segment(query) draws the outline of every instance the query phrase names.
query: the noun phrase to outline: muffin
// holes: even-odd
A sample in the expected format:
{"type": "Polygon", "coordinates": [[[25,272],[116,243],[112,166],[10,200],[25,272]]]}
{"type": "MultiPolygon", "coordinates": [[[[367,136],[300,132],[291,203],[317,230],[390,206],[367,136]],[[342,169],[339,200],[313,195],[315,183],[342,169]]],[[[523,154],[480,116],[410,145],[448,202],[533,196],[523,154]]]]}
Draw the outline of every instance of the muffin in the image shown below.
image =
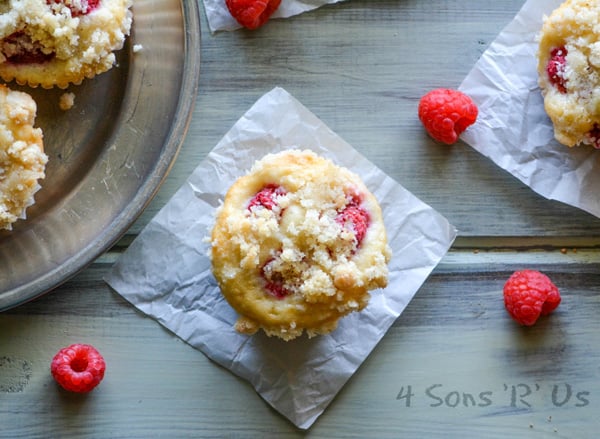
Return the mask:
{"type": "Polygon", "coordinates": [[[544,99],[544,107],[553,124],[555,138],[561,143],[570,147],[578,145],[589,145],[600,149],[600,3],[596,0],[568,0],[545,18],[539,39],[538,65],[539,83],[544,99]]]}
{"type": "Polygon", "coordinates": [[[43,138],[42,129],[33,127],[36,115],[37,107],[31,96],[23,92],[11,90],[4,85],[0,85],[0,229],[11,230],[13,224],[19,219],[25,218],[26,209],[34,203],[34,194],[40,187],[38,181],[44,178],[47,159],[43,149],[43,138]]]}
{"type": "Polygon", "coordinates": [[[231,187],[217,212],[215,224],[210,237],[212,270],[224,297],[239,315],[235,328],[239,333],[252,334],[261,329],[268,335],[290,341],[306,332],[309,337],[330,332],[336,328],[340,318],[352,312],[362,310],[369,302],[370,290],[386,287],[388,274],[387,264],[391,256],[380,206],[375,198],[357,175],[310,151],[290,150],[268,155],[256,162],[248,174],[238,179],[231,187]]]}
{"type": "Polygon", "coordinates": [[[115,50],[121,49],[132,24],[131,0],[7,0],[0,3],[0,77],[8,82],[13,80],[22,85],[65,88],[70,84],[79,84],[86,78],[91,78],[112,68],[115,63],[115,50]]]}

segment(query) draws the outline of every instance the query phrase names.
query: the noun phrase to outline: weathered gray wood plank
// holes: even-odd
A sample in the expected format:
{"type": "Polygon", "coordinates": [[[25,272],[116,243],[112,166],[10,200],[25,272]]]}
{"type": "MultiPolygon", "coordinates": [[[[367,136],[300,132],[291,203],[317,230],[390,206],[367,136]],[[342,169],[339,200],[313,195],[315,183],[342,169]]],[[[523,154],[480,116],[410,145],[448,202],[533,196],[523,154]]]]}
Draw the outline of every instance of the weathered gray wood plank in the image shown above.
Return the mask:
{"type": "MultiPolygon", "coordinates": [[[[524,251],[504,249],[478,252],[453,250],[444,259],[376,349],[309,432],[308,437],[504,437],[510,434],[520,437],[593,437],[600,423],[596,416],[600,387],[598,368],[600,349],[596,338],[600,328],[600,254],[597,250],[559,251],[524,251]],[[504,311],[501,290],[509,273],[525,266],[540,269],[549,274],[562,291],[563,302],[555,313],[530,329],[516,326],[504,311]]],[[[2,437],[194,437],[296,437],[302,434],[265,404],[246,383],[215,364],[150,319],[143,316],[101,282],[115,255],[109,255],[45,297],[0,315],[0,357],[27,364],[24,375],[18,376],[19,368],[5,369],[0,379],[2,437]],[[105,381],[84,399],[58,391],[47,370],[53,353],[66,343],[84,340],[95,344],[109,361],[105,381]],[[6,392],[6,387],[11,384],[22,389],[6,392]]]]}

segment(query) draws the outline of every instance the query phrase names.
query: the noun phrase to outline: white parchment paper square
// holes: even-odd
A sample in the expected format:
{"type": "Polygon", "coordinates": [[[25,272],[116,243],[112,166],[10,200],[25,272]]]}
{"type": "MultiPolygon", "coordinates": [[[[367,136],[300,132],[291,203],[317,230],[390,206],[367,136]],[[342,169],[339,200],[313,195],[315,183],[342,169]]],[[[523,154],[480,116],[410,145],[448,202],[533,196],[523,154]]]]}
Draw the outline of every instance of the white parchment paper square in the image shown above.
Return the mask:
{"type": "Polygon", "coordinates": [[[528,0],[515,17],[491,44],[458,88],[473,98],[479,108],[478,121],[460,136],[468,144],[546,198],[563,202],[600,217],[600,152],[588,146],[571,148],[561,145],[554,139],[552,123],[545,112],[542,97],[538,86],[537,57],[538,44],[536,38],[541,29],[544,15],[549,15],[563,0],[528,0]]]}
{"type": "Polygon", "coordinates": [[[123,297],[213,360],[250,382],[265,401],[301,428],[309,428],[381,339],[449,248],[456,236],[456,230],[444,217],[422,202],[368,161],[282,88],[276,88],[260,98],[239,120],[194,171],[187,181],[144,229],[113,267],[105,280],[123,297]],[[238,316],[222,297],[212,274],[205,237],[209,236],[214,222],[214,212],[231,184],[265,154],[291,148],[310,149],[359,174],[381,203],[392,253],[388,288],[374,291],[368,306],[361,313],[354,313],[342,319],[337,330],[328,335],[309,339],[305,337],[286,342],[259,333],[253,336],[240,335],[232,328],[238,316]]]}
{"type": "MultiPolygon", "coordinates": [[[[223,31],[233,31],[242,27],[231,15],[225,3],[225,0],[203,0],[204,7],[210,31],[212,32],[223,31]]],[[[346,0],[282,0],[281,4],[273,14],[270,19],[285,18],[300,14],[320,7],[327,4],[337,3],[346,0]]]]}

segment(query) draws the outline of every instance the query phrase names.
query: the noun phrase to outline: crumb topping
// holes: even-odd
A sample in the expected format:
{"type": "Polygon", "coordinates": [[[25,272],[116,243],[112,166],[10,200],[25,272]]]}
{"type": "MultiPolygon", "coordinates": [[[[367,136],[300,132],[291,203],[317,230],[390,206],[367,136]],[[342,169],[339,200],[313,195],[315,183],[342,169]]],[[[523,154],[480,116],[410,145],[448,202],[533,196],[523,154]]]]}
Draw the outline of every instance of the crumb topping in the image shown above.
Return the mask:
{"type": "Polygon", "coordinates": [[[68,92],[62,94],[59,99],[59,108],[64,111],[66,111],[70,109],[74,106],[75,100],[75,94],[72,92],[68,92]]]}
{"type": "Polygon", "coordinates": [[[35,103],[30,95],[22,92],[9,90],[6,86],[0,85],[0,229],[11,230],[14,222],[25,217],[26,209],[34,203],[34,195],[40,187],[38,180],[45,178],[45,166],[47,162],[47,157],[43,151],[43,138],[41,129],[33,127],[37,109],[35,103]]]}

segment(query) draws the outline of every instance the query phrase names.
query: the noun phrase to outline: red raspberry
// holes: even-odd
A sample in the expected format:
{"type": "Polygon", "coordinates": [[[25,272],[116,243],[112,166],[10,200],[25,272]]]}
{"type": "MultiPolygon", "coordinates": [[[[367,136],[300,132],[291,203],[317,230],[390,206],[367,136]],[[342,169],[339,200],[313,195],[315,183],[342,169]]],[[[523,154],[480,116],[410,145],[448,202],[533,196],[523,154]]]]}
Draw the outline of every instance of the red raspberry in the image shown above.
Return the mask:
{"type": "Polygon", "coordinates": [[[279,299],[283,299],[291,293],[283,286],[283,284],[279,282],[267,282],[265,286],[265,288],[268,292],[274,296],[279,299]]]}
{"type": "Polygon", "coordinates": [[[255,29],[265,24],[273,13],[277,10],[282,0],[225,0],[227,7],[232,15],[240,25],[249,29],[255,29]]]}
{"type": "Polygon", "coordinates": [[[62,3],[67,5],[71,11],[71,16],[76,17],[88,14],[97,8],[101,0],[81,0],[81,5],[74,5],[71,0],[46,0],[46,3],[49,5],[53,3],[58,4],[62,3]]]}
{"type": "Polygon", "coordinates": [[[291,294],[291,292],[285,287],[283,278],[281,274],[272,270],[271,265],[274,259],[269,259],[262,268],[261,273],[265,282],[265,288],[270,294],[279,299],[282,299],[291,294]]]}
{"type": "Polygon", "coordinates": [[[357,247],[359,246],[364,238],[370,222],[370,217],[368,212],[363,208],[359,206],[360,200],[355,198],[353,198],[350,202],[337,216],[336,221],[344,227],[354,232],[357,242],[357,247]]]}
{"type": "Polygon", "coordinates": [[[553,311],[561,302],[560,294],[558,289],[546,275],[536,270],[524,270],[513,273],[504,286],[504,299],[505,307],[513,319],[525,326],[530,326],[534,324],[541,315],[547,315],[553,311]]]}
{"type": "Polygon", "coordinates": [[[98,385],[104,376],[106,365],[102,356],[93,346],[85,344],[73,344],[60,350],[53,358],[51,364],[51,373],[60,386],[69,391],[82,393],[90,391],[98,385]]]}
{"type": "Polygon", "coordinates": [[[285,192],[283,188],[279,186],[272,184],[274,185],[268,185],[256,194],[250,201],[247,208],[250,210],[256,206],[261,206],[271,211],[277,204],[275,198],[278,196],[285,195],[285,192]]]}
{"type": "Polygon", "coordinates": [[[564,76],[566,63],[567,49],[563,46],[551,50],[551,55],[546,67],[550,82],[562,93],[567,93],[566,84],[566,80],[564,76]]]}
{"type": "Polygon", "coordinates": [[[594,127],[587,135],[590,142],[593,147],[597,149],[600,149],[600,128],[598,125],[594,125],[594,127]]]}
{"type": "Polygon", "coordinates": [[[5,56],[10,63],[15,64],[42,64],[54,58],[55,54],[53,53],[47,54],[42,51],[40,45],[33,42],[29,36],[22,31],[18,31],[3,39],[1,43],[7,47],[11,47],[11,53],[4,53],[5,56]]]}
{"type": "Polygon", "coordinates": [[[478,110],[476,105],[471,98],[461,92],[456,90],[439,88],[432,90],[422,97],[419,104],[418,111],[419,118],[427,131],[435,140],[448,144],[452,144],[456,142],[460,134],[469,126],[475,122],[478,114],[478,110]]]}

